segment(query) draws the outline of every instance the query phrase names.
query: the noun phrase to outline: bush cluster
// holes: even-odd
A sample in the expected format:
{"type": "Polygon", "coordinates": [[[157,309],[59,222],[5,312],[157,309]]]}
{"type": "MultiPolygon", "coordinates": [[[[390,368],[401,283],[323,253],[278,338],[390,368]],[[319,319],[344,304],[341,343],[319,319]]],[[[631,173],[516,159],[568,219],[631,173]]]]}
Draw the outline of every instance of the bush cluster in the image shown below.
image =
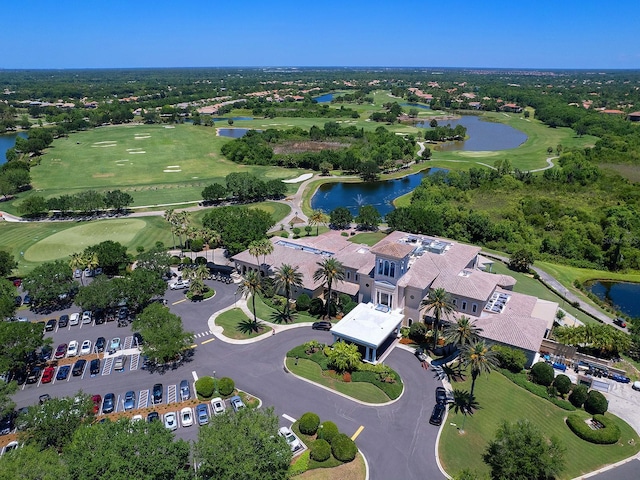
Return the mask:
{"type": "Polygon", "coordinates": [[[307,294],[303,293],[303,294],[299,295],[297,299],[296,300],[296,310],[301,311],[305,311],[309,309],[311,300],[309,296],[307,294]]]}
{"type": "Polygon", "coordinates": [[[205,398],[209,398],[213,395],[215,388],[215,383],[213,378],[209,376],[205,376],[198,379],[195,383],[195,388],[198,395],[205,398]]]}
{"type": "Polygon", "coordinates": [[[409,338],[417,343],[421,343],[425,341],[425,337],[427,333],[428,329],[424,323],[418,322],[414,322],[411,326],[409,330],[409,338]]]}
{"type": "Polygon", "coordinates": [[[553,384],[559,394],[563,395],[563,396],[570,392],[573,385],[570,378],[564,374],[560,374],[554,379],[553,384]]]}
{"type": "Polygon", "coordinates": [[[608,407],[608,402],[606,398],[603,394],[597,391],[593,390],[588,393],[586,401],[584,403],[584,410],[593,415],[599,414],[602,415],[607,411],[608,407]]]}
{"type": "Polygon", "coordinates": [[[554,372],[553,367],[549,364],[545,362],[539,362],[532,366],[530,371],[531,377],[533,382],[540,385],[547,386],[547,387],[551,385],[554,379],[554,372]]]}
{"type": "Polygon", "coordinates": [[[528,381],[526,374],[524,373],[515,374],[505,369],[499,369],[500,372],[517,385],[536,395],[549,401],[562,409],[569,411],[575,411],[577,408],[568,401],[556,398],[550,397],[546,388],[528,381]]]}
{"type": "Polygon", "coordinates": [[[357,453],[358,449],[353,440],[343,433],[340,433],[334,437],[331,444],[331,450],[333,454],[336,459],[342,462],[351,462],[355,457],[357,453]]]}
{"type": "Polygon", "coordinates": [[[587,398],[588,394],[588,388],[584,385],[579,384],[575,386],[569,396],[569,400],[574,407],[579,408],[583,405],[587,398]]]}
{"type": "Polygon", "coordinates": [[[312,412],[307,412],[301,416],[300,420],[298,425],[300,432],[306,435],[315,435],[319,427],[320,423],[320,419],[318,415],[312,412]]]}
{"type": "Polygon", "coordinates": [[[324,310],[324,303],[322,299],[315,297],[317,298],[314,298],[310,301],[309,312],[312,315],[316,316],[322,314],[324,310]]]}
{"type": "Polygon", "coordinates": [[[231,378],[227,377],[221,377],[218,382],[218,389],[219,393],[223,396],[228,396],[232,394],[235,388],[235,383],[231,378]]]}
{"type": "Polygon", "coordinates": [[[491,348],[496,354],[497,359],[501,368],[505,368],[514,373],[518,373],[522,371],[527,361],[526,355],[521,350],[505,346],[495,345],[491,348]]]}
{"type": "Polygon", "coordinates": [[[330,444],[335,436],[339,434],[338,428],[334,422],[328,421],[324,421],[320,426],[317,433],[318,433],[317,438],[326,440],[330,444]]]}
{"type": "Polygon", "coordinates": [[[329,459],[331,455],[332,450],[330,444],[326,440],[322,439],[316,439],[310,446],[310,458],[318,462],[323,462],[329,459]]]}
{"type": "Polygon", "coordinates": [[[567,417],[566,422],[570,429],[580,438],[591,443],[600,444],[614,444],[620,439],[621,435],[619,427],[611,420],[603,415],[594,415],[593,419],[605,427],[595,430],[585,423],[584,418],[579,414],[572,414],[567,417]]]}

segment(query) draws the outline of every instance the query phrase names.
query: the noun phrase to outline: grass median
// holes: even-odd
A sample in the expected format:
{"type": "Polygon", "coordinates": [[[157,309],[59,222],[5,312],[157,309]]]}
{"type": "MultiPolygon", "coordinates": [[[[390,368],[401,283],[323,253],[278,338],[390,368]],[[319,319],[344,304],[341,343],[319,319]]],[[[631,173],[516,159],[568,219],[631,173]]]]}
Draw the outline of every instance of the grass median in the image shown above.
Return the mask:
{"type": "Polygon", "coordinates": [[[223,335],[229,338],[239,340],[254,338],[268,333],[273,329],[265,324],[259,332],[252,332],[248,334],[238,329],[242,322],[246,322],[250,320],[244,312],[239,308],[234,308],[219,315],[215,320],[215,324],[223,328],[223,335]]]}

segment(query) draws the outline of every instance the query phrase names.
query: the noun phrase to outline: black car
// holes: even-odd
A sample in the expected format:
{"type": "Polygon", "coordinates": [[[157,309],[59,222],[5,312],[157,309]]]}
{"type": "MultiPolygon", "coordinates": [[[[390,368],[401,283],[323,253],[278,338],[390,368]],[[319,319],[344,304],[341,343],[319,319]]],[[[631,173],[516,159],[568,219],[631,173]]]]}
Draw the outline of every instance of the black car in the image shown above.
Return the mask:
{"type": "Polygon", "coordinates": [[[39,361],[44,362],[50,360],[52,355],[53,351],[52,347],[50,345],[46,345],[42,347],[41,348],[38,357],[39,361]]]}
{"type": "Polygon", "coordinates": [[[317,330],[322,330],[329,331],[332,327],[332,326],[331,322],[327,321],[317,321],[319,322],[314,322],[312,325],[312,329],[317,330]]]}
{"type": "Polygon", "coordinates": [[[160,418],[158,412],[152,411],[147,416],[147,422],[158,421],[160,418]]]}
{"type": "Polygon", "coordinates": [[[57,319],[53,318],[47,321],[45,325],[45,331],[50,332],[54,331],[57,323],[57,319]]]}
{"type": "Polygon", "coordinates": [[[97,326],[98,325],[105,323],[106,317],[106,313],[104,309],[100,308],[99,308],[95,310],[94,315],[94,322],[97,326]]]}
{"type": "Polygon", "coordinates": [[[90,375],[96,375],[99,373],[100,369],[100,363],[101,363],[99,358],[97,358],[90,361],[90,375]]]}
{"type": "Polygon", "coordinates": [[[18,385],[21,385],[25,383],[27,377],[27,373],[25,369],[23,368],[17,368],[16,370],[12,371],[12,373],[11,380],[16,381],[18,385]]]}
{"type": "Polygon", "coordinates": [[[625,328],[627,325],[625,321],[621,318],[618,317],[613,320],[613,323],[618,326],[622,328],[625,328]]]}
{"type": "Polygon", "coordinates": [[[436,403],[441,404],[445,404],[448,402],[446,389],[445,388],[440,386],[441,387],[437,387],[435,393],[435,397],[436,403]]]}
{"type": "Polygon", "coordinates": [[[87,363],[85,359],[80,359],[75,362],[75,363],[72,370],[72,375],[75,376],[79,376],[83,373],[87,363]]]}
{"type": "Polygon", "coordinates": [[[65,380],[68,376],[70,369],[71,371],[71,366],[69,365],[64,365],[59,368],[57,373],[56,376],[56,380],[59,381],[65,380]]]}
{"type": "Polygon", "coordinates": [[[115,403],[115,397],[114,393],[107,393],[105,396],[103,401],[102,412],[104,414],[112,413],[114,411],[115,403]]]}
{"type": "Polygon", "coordinates": [[[15,297],[15,304],[17,307],[21,306],[23,301],[22,296],[19,295],[15,297]]]}
{"type": "Polygon", "coordinates": [[[12,411],[3,417],[0,421],[0,435],[8,435],[13,429],[14,425],[14,421],[16,416],[15,412],[12,411]]]}
{"type": "Polygon", "coordinates": [[[158,404],[162,402],[163,394],[163,385],[159,383],[153,386],[152,392],[152,396],[153,404],[158,404]]]}
{"type": "Polygon", "coordinates": [[[446,410],[446,406],[438,402],[434,407],[432,414],[429,421],[430,424],[438,426],[442,423],[446,410]]]}
{"type": "Polygon", "coordinates": [[[26,383],[29,384],[37,383],[40,378],[42,371],[40,367],[39,366],[35,366],[27,373],[26,383]]]}
{"type": "Polygon", "coordinates": [[[97,352],[99,353],[103,352],[105,348],[106,340],[104,337],[98,337],[96,341],[94,346],[97,352]]]}
{"type": "Polygon", "coordinates": [[[58,321],[58,324],[59,328],[64,328],[68,326],[69,318],[69,316],[65,314],[63,315],[61,315],[58,321]]]}
{"type": "Polygon", "coordinates": [[[127,307],[121,307],[119,311],[118,312],[118,319],[121,320],[127,320],[129,316],[129,312],[127,307]]]}

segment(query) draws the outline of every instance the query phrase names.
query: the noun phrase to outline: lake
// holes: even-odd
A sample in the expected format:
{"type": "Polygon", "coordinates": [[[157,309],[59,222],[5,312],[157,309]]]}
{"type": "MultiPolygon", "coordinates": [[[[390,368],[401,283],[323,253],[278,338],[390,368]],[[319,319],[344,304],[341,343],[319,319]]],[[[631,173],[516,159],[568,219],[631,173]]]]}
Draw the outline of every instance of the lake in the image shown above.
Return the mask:
{"type": "MultiPolygon", "coordinates": [[[[481,120],[479,116],[463,116],[457,120],[445,120],[437,122],[439,126],[443,126],[450,125],[453,129],[459,124],[467,128],[467,135],[469,138],[465,141],[460,141],[440,143],[436,146],[438,151],[494,151],[511,149],[516,148],[525,142],[528,138],[526,134],[510,126],[501,123],[485,121],[481,120]]],[[[431,128],[428,121],[415,123],[415,126],[421,128],[431,128]]]]}
{"type": "Polygon", "coordinates": [[[415,108],[427,110],[430,110],[430,106],[417,103],[401,103],[400,106],[410,108],[415,108]]]}
{"type": "Polygon", "coordinates": [[[601,281],[597,281],[590,285],[589,290],[599,298],[613,304],[618,310],[631,317],[640,317],[640,284],[636,283],[601,281]]]}
{"type": "Polygon", "coordinates": [[[221,121],[227,121],[231,118],[231,120],[236,121],[247,121],[255,119],[253,117],[243,116],[236,116],[236,117],[215,117],[211,118],[216,122],[221,121]]]}
{"type": "Polygon", "coordinates": [[[19,136],[23,138],[27,138],[27,134],[24,132],[15,133],[5,134],[0,135],[0,164],[6,163],[6,151],[14,146],[16,137],[19,136]]]}
{"type": "Polygon", "coordinates": [[[373,182],[348,183],[340,182],[326,183],[320,186],[311,199],[311,208],[320,209],[328,213],[340,206],[348,208],[353,215],[357,215],[360,207],[366,205],[373,205],[383,217],[388,213],[394,210],[393,200],[414,190],[421,182],[423,177],[445,169],[431,168],[431,169],[397,179],[373,182]]]}
{"type": "Polygon", "coordinates": [[[317,102],[320,103],[326,103],[331,102],[336,94],[334,93],[328,93],[317,97],[312,98],[317,102]]]}
{"type": "Polygon", "coordinates": [[[242,128],[218,128],[218,135],[231,138],[240,138],[244,136],[250,129],[242,128]]]}

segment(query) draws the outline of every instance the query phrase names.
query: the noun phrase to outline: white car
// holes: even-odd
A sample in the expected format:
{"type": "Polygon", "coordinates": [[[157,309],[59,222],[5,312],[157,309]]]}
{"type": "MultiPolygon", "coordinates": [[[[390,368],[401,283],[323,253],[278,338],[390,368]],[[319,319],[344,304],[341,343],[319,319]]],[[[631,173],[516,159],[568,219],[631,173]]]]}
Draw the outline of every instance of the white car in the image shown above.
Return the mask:
{"type": "Polygon", "coordinates": [[[175,412],[168,412],[164,414],[164,424],[166,428],[172,431],[176,430],[178,428],[177,421],[177,416],[175,412]]]}
{"type": "Polygon", "coordinates": [[[292,452],[294,452],[303,447],[300,441],[294,433],[287,427],[281,427],[278,431],[279,435],[285,438],[290,447],[292,452]]]}
{"type": "Polygon", "coordinates": [[[84,340],[82,344],[80,350],[80,355],[87,355],[91,353],[91,350],[92,344],[91,340],[84,340]]]}
{"type": "Polygon", "coordinates": [[[226,411],[226,407],[224,402],[220,397],[216,397],[211,400],[212,412],[213,410],[214,415],[218,415],[222,414],[226,411]]]}
{"type": "Polygon", "coordinates": [[[192,408],[188,407],[186,407],[181,410],[180,414],[182,426],[185,427],[192,426],[194,421],[193,416],[193,412],[192,408]]]}
{"type": "Polygon", "coordinates": [[[139,414],[135,414],[131,419],[131,423],[132,422],[142,421],[143,420],[143,416],[139,414]]]}
{"type": "Polygon", "coordinates": [[[82,315],[82,324],[91,324],[92,320],[91,312],[89,311],[84,311],[82,315]]]}
{"type": "Polygon", "coordinates": [[[640,381],[634,381],[632,385],[632,389],[639,391],[640,391],[640,381]]]}
{"type": "Polygon", "coordinates": [[[73,357],[77,356],[78,352],[78,342],[75,340],[73,340],[69,342],[66,356],[69,357],[73,357]]]}
{"type": "Polygon", "coordinates": [[[69,325],[71,326],[78,325],[80,320],[80,314],[76,312],[77,313],[72,313],[69,318],[69,325]]]}
{"type": "Polygon", "coordinates": [[[169,286],[171,290],[183,289],[187,289],[190,285],[190,281],[188,280],[178,280],[178,281],[171,283],[169,286]]]}

